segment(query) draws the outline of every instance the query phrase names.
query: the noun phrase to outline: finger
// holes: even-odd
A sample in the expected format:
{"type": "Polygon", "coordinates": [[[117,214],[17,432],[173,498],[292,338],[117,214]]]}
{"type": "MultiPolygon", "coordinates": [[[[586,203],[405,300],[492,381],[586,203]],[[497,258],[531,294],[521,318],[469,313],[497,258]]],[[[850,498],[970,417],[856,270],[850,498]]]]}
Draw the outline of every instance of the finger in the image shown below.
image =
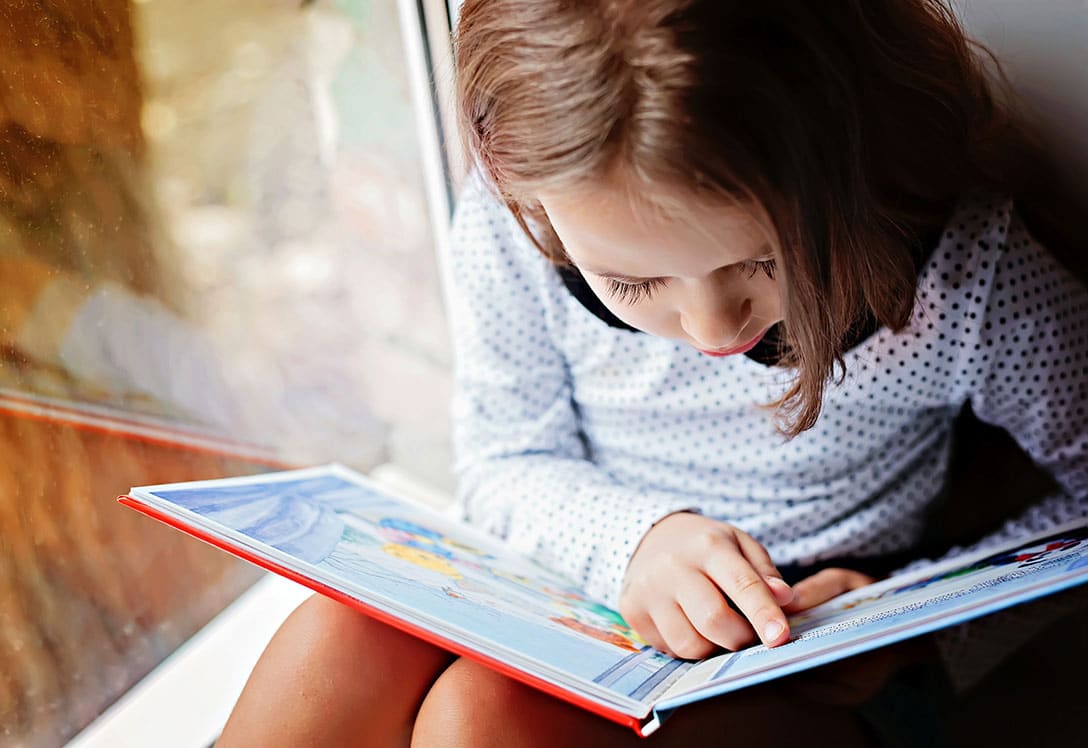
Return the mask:
{"type": "Polygon", "coordinates": [[[816,573],[794,585],[795,599],[785,609],[787,613],[796,613],[819,605],[843,593],[866,586],[874,581],[872,577],[856,571],[837,568],[829,568],[816,573]]]}
{"type": "Polygon", "coordinates": [[[740,610],[751,624],[766,646],[774,646],[788,641],[789,631],[786,617],[771,591],[763,575],[756,570],[738,550],[724,549],[708,558],[705,568],[709,577],[740,610]]]}
{"type": "Polygon", "coordinates": [[[789,607],[792,609],[804,610],[821,604],[843,593],[866,586],[874,581],[872,577],[856,571],[838,568],[832,568],[823,570],[795,585],[798,599],[789,607]]]}
{"type": "Polygon", "coordinates": [[[783,580],[781,574],[764,546],[745,532],[737,530],[736,535],[741,551],[751,564],[764,578],[777,604],[781,606],[789,604],[795,596],[793,589],[783,580]]]}
{"type": "Polygon", "coordinates": [[[699,659],[707,656],[717,649],[716,645],[701,635],[693,626],[678,604],[674,602],[667,602],[652,612],[654,623],[664,639],[666,647],[663,651],[683,659],[699,659]]]}
{"type": "Polygon", "coordinates": [[[667,644],[654,623],[652,618],[647,611],[637,611],[639,612],[623,613],[625,620],[648,645],[660,651],[666,651],[667,644]]]}
{"type": "Polygon", "coordinates": [[[707,577],[700,575],[677,592],[677,600],[682,611],[696,631],[705,639],[717,645],[733,651],[740,649],[750,644],[756,635],[749,622],[731,608],[721,590],[707,577]]]}

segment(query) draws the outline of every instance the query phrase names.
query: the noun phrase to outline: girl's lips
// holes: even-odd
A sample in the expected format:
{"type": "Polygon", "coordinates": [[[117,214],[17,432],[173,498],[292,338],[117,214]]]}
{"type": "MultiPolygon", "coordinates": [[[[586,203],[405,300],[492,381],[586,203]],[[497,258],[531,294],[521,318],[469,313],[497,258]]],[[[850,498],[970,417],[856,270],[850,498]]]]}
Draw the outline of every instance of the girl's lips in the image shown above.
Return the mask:
{"type": "Polygon", "coordinates": [[[769,327],[761,332],[749,342],[736,348],[711,350],[697,349],[705,355],[719,357],[745,353],[753,348],[760,342],[767,332],[769,327]]]}

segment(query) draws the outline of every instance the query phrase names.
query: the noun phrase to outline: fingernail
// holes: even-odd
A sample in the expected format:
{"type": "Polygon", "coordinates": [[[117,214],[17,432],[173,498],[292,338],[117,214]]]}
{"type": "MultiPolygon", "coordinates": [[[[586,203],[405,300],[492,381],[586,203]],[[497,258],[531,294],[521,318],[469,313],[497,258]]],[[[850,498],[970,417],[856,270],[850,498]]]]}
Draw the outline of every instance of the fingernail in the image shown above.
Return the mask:
{"type": "Polygon", "coordinates": [[[784,628],[784,626],[779,622],[773,621],[766,624],[763,633],[763,638],[765,643],[769,643],[775,640],[780,635],[784,628]]]}

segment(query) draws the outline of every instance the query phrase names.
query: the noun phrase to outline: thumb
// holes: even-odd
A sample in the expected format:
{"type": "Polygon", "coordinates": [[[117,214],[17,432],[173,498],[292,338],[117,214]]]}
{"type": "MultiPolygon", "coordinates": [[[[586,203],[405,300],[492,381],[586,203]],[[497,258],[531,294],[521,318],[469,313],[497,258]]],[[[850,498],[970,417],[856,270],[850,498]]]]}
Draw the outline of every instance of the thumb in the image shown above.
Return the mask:
{"type": "Polygon", "coordinates": [[[843,593],[869,585],[875,580],[866,574],[841,568],[829,568],[821,571],[797,583],[793,587],[795,594],[793,601],[784,607],[784,611],[793,614],[817,606],[843,593]]]}

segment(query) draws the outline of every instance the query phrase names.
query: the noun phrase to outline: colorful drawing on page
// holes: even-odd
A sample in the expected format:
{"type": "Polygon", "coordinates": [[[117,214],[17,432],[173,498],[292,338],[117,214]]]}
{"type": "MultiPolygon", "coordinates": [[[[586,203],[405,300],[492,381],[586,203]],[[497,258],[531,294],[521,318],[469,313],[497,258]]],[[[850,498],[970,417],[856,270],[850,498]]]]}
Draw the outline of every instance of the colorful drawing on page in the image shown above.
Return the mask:
{"type": "Polygon", "coordinates": [[[574,616],[552,617],[552,621],[592,638],[609,643],[632,652],[638,652],[647,644],[625,624],[618,626],[614,624],[607,627],[586,622],[574,616]]]}
{"type": "Polygon", "coordinates": [[[1037,543],[1009,552],[997,553],[960,566],[955,566],[942,572],[917,579],[909,583],[891,587],[883,586],[879,583],[843,595],[824,604],[790,617],[791,628],[796,631],[801,630],[815,622],[826,624],[842,613],[856,614],[859,610],[897,605],[921,596],[935,594],[943,587],[961,583],[964,579],[975,578],[976,583],[1000,578],[1006,575],[1028,573],[1034,567],[1069,561],[1069,571],[1088,563],[1088,528],[1076,528],[1046,538],[1037,543]]]}
{"type": "Polygon", "coordinates": [[[907,585],[895,588],[882,594],[881,598],[922,589],[941,582],[997,568],[1014,566],[1018,568],[1028,567],[1052,559],[1078,547],[1088,539],[1088,535],[1085,530],[1081,529],[1061,536],[1049,538],[1044,542],[1010,552],[995,554],[968,565],[922,579],[907,585]]]}
{"type": "Polygon", "coordinates": [[[408,606],[457,630],[479,633],[529,657],[547,656],[550,662],[591,679],[646,645],[616,612],[584,596],[566,579],[512,553],[497,541],[435,514],[388,497],[364,483],[348,480],[337,474],[325,474],[231,485],[206,485],[178,490],[165,487],[155,492],[167,500],[313,566],[314,575],[325,569],[344,584],[358,586],[360,599],[377,599],[389,607],[408,606]]]}

